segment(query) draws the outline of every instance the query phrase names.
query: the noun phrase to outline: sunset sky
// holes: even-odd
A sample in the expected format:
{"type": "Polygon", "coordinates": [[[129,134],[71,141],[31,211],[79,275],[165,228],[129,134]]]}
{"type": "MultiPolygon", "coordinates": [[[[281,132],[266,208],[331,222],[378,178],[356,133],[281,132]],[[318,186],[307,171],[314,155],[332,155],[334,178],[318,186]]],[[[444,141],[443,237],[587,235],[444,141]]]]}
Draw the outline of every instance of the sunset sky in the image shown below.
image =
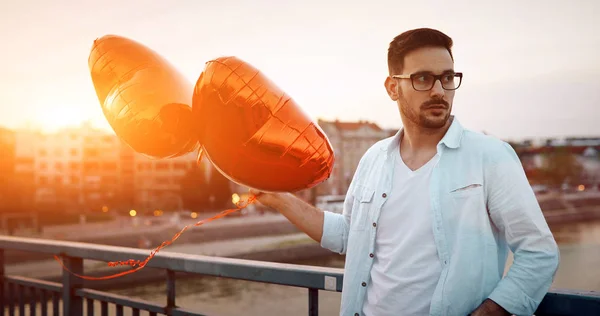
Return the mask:
{"type": "Polygon", "coordinates": [[[223,55],[235,55],[253,64],[286,91],[314,118],[375,121],[383,127],[401,127],[397,107],[387,96],[382,84],[387,74],[386,55],[389,42],[398,34],[408,29],[419,27],[438,28],[452,37],[455,43],[456,70],[464,72],[465,79],[455,98],[454,112],[465,127],[506,138],[519,139],[527,137],[600,135],[600,2],[593,0],[565,1],[401,1],[327,0],[283,1],[265,0],[245,1],[165,0],[39,1],[3,1],[0,5],[0,39],[3,43],[0,58],[0,126],[20,127],[29,122],[49,130],[91,119],[96,125],[107,127],[90,80],[87,61],[93,40],[107,34],[117,34],[137,40],[154,49],[172,62],[194,83],[208,60],[223,55]]]}

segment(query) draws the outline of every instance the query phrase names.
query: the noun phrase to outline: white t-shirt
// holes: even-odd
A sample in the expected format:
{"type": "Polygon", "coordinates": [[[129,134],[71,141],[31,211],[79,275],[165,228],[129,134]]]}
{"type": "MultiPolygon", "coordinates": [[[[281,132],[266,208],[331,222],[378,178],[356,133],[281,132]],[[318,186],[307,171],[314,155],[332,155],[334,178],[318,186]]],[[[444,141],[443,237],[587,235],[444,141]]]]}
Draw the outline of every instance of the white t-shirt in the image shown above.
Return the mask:
{"type": "Polygon", "coordinates": [[[439,159],[439,155],[434,156],[430,161],[415,171],[410,170],[403,162],[398,148],[394,153],[395,164],[392,189],[380,215],[375,244],[375,255],[363,310],[365,316],[429,315],[430,303],[441,273],[441,266],[434,241],[429,189],[430,178],[433,168],[439,159]]]}

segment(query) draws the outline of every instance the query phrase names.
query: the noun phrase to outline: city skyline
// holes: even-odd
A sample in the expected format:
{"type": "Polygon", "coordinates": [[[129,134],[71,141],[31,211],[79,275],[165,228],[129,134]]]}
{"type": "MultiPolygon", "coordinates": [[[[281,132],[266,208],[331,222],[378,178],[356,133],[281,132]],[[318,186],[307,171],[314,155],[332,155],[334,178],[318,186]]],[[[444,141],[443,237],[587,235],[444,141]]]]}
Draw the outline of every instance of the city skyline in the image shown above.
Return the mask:
{"type": "MultiPolygon", "coordinates": [[[[204,180],[207,184],[216,170],[206,158],[202,160],[202,166],[196,170],[197,153],[193,152],[171,159],[154,159],[135,152],[113,134],[106,133],[90,126],[82,126],[78,128],[61,130],[50,136],[32,133],[0,131],[10,141],[0,142],[8,158],[2,161],[6,174],[14,174],[18,180],[16,185],[23,189],[31,189],[32,201],[39,203],[53,203],[58,200],[68,201],[72,207],[93,203],[97,211],[109,204],[126,202],[128,196],[133,208],[151,208],[155,205],[168,205],[181,208],[183,196],[189,185],[188,171],[204,173],[204,180]]],[[[335,165],[328,179],[316,187],[315,194],[322,196],[341,194],[347,190],[354,172],[364,153],[376,142],[389,136],[392,131],[382,129],[368,122],[318,121],[329,138],[337,157],[335,165]]],[[[540,181],[534,175],[538,170],[543,155],[557,146],[565,146],[582,164],[587,184],[597,184],[600,167],[598,152],[600,148],[600,138],[551,143],[549,147],[541,143],[518,146],[517,152],[532,181],[540,181]]],[[[244,192],[248,189],[243,185],[227,181],[233,192],[244,192]]],[[[310,200],[310,190],[302,190],[301,196],[310,200]]]]}
{"type": "Polygon", "coordinates": [[[386,55],[388,42],[401,31],[416,27],[433,27],[448,33],[455,40],[456,69],[465,73],[465,81],[456,95],[453,112],[467,128],[488,133],[504,139],[591,136],[600,136],[600,126],[595,122],[600,115],[600,83],[596,79],[600,74],[600,36],[594,32],[600,25],[593,17],[600,5],[591,1],[580,1],[576,4],[557,1],[504,2],[500,5],[455,1],[450,4],[376,1],[369,4],[334,1],[310,1],[299,4],[265,1],[249,4],[239,1],[218,4],[204,1],[181,1],[175,2],[143,1],[87,3],[23,1],[0,6],[0,33],[9,45],[3,51],[4,58],[0,61],[4,76],[0,80],[0,126],[19,128],[30,122],[49,131],[89,119],[97,126],[110,131],[100,109],[89,75],[87,61],[93,40],[107,34],[118,34],[144,43],[168,59],[194,84],[207,60],[224,55],[235,55],[253,64],[296,100],[313,119],[353,121],[368,120],[386,128],[400,128],[401,124],[396,106],[386,95],[383,84],[386,74],[386,55]]]}

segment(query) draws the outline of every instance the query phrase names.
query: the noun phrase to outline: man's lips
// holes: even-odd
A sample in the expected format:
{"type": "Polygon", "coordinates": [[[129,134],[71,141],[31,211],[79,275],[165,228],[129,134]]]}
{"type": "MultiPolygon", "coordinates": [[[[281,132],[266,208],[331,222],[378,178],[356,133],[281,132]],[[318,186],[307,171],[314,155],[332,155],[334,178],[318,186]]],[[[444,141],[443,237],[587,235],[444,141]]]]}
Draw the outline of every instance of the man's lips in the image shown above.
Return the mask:
{"type": "Polygon", "coordinates": [[[447,109],[447,107],[443,104],[433,104],[431,105],[426,107],[426,109],[447,109]]]}

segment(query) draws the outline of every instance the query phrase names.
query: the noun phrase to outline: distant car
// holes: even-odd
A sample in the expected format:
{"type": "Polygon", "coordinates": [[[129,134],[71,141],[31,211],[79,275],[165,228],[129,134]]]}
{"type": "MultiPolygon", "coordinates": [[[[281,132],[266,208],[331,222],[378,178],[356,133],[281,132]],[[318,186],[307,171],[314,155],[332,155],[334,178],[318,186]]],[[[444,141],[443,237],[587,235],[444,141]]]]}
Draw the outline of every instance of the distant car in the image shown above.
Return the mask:
{"type": "Polygon", "coordinates": [[[532,188],[535,194],[545,194],[549,192],[549,188],[545,185],[532,185],[532,188]]]}

